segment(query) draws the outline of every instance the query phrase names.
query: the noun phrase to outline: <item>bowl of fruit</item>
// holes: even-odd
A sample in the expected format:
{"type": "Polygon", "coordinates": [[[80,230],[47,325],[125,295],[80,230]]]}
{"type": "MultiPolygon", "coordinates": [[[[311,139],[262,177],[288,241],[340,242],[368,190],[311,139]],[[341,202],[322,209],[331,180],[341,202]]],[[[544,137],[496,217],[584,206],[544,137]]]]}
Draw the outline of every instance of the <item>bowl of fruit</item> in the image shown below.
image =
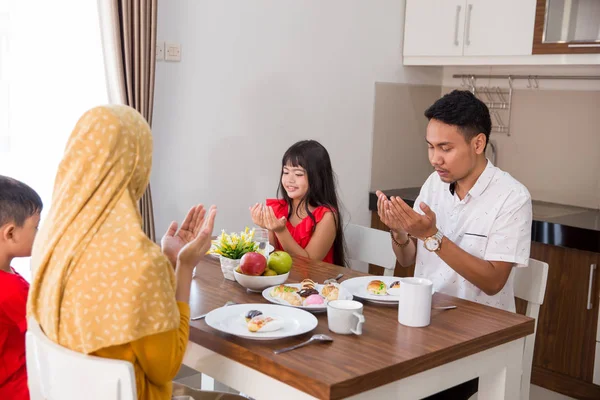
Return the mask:
{"type": "Polygon", "coordinates": [[[236,281],[242,286],[249,290],[260,292],[269,287],[282,284],[287,281],[292,265],[292,259],[290,255],[283,251],[275,251],[269,256],[268,261],[263,254],[255,252],[246,253],[241,259],[239,267],[234,270],[234,276],[236,281]]]}

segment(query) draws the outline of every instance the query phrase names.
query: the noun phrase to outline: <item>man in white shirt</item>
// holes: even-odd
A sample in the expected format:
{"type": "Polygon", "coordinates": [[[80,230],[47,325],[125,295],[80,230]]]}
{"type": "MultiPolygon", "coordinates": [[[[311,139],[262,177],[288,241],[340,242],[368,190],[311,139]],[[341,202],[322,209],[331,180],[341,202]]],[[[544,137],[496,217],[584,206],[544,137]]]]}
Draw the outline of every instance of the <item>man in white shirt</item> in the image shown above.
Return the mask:
{"type": "MultiPolygon", "coordinates": [[[[378,213],[381,221],[391,229],[393,249],[400,264],[405,267],[415,263],[415,276],[432,280],[436,291],[510,311],[515,311],[513,276],[513,267],[526,267],[528,263],[531,237],[532,213],[531,197],[527,189],[509,174],[492,165],[484,154],[491,130],[491,121],[488,107],[468,91],[455,90],[435,102],[424,114],[429,120],[426,135],[430,163],[435,169],[422,187],[413,209],[397,196],[389,199],[378,190],[378,213]]],[[[448,398],[460,398],[456,395],[448,398]]]]}

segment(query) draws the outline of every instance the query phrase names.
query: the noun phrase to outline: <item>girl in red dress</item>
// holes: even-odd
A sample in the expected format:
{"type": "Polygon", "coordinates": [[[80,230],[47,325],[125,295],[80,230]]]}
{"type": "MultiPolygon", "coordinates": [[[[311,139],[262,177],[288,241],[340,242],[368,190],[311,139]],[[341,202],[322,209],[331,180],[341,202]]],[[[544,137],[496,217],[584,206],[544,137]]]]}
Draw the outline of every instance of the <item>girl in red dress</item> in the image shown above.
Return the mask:
{"type": "Polygon", "coordinates": [[[294,256],[301,256],[346,267],[342,217],[340,213],[335,179],[328,152],[321,144],[313,140],[299,141],[288,149],[282,159],[282,169],[278,192],[279,199],[268,199],[265,204],[256,204],[250,208],[252,219],[256,225],[269,230],[270,241],[276,250],[283,250],[294,256]]]}

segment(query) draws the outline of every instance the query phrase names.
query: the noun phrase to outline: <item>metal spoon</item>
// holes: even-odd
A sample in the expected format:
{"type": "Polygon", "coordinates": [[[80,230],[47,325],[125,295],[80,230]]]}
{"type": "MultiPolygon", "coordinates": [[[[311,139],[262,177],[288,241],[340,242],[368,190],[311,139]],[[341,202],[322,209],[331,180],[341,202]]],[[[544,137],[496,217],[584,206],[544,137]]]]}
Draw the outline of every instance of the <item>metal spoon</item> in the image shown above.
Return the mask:
{"type": "Polygon", "coordinates": [[[331,278],[324,281],[324,284],[326,284],[330,283],[335,282],[342,278],[344,274],[343,273],[339,273],[335,278],[331,278]]]}
{"type": "Polygon", "coordinates": [[[277,350],[274,351],[274,354],[279,354],[293,350],[307,345],[313,342],[332,342],[333,340],[334,339],[329,336],[324,334],[314,334],[309,340],[294,346],[289,347],[277,350]]]}
{"type": "MultiPolygon", "coordinates": [[[[191,318],[191,321],[194,321],[199,320],[205,318],[208,313],[206,313],[199,316],[191,318]]],[[[231,305],[235,305],[236,303],[232,301],[227,301],[224,305],[223,307],[226,307],[231,305]]]]}

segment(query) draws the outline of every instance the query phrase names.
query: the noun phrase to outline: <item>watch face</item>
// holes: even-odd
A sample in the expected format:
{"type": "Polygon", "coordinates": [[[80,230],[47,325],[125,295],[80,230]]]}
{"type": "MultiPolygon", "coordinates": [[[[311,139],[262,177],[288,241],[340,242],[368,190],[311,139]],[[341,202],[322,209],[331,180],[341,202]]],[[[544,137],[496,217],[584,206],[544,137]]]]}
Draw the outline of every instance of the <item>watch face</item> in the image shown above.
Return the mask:
{"type": "Polygon", "coordinates": [[[427,250],[432,251],[436,251],[439,246],[439,245],[438,241],[432,238],[427,239],[424,244],[427,250]]]}

